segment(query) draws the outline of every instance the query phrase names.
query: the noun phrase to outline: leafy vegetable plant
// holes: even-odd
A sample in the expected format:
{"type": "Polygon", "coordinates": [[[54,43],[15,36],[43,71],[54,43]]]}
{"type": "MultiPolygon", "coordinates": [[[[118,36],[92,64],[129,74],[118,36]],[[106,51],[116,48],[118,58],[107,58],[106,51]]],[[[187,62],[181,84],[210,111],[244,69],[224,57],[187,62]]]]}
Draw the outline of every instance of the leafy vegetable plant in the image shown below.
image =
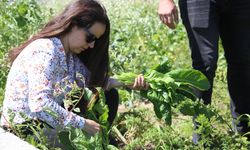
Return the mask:
{"type": "Polygon", "coordinates": [[[100,88],[94,88],[90,89],[86,88],[82,90],[76,89],[70,96],[73,103],[72,103],[68,105],[68,109],[69,111],[73,111],[79,115],[97,122],[101,125],[101,132],[92,136],[90,136],[82,130],[73,128],[68,126],[66,131],[61,131],[58,135],[60,139],[60,140],[69,150],[78,149],[101,149],[99,150],[105,149],[103,150],[110,149],[115,149],[117,148],[109,144],[109,138],[110,126],[107,120],[108,118],[108,111],[109,111],[107,106],[105,103],[105,98],[104,91],[100,88]],[[73,100],[77,98],[79,99],[77,100],[73,100]]]}
{"type": "MultiPolygon", "coordinates": [[[[198,98],[198,91],[203,91],[209,89],[209,82],[205,76],[200,72],[196,70],[192,69],[180,69],[171,71],[167,61],[162,62],[164,63],[158,65],[145,73],[144,77],[146,81],[150,86],[149,90],[141,91],[141,95],[146,98],[153,103],[156,116],[161,119],[164,119],[167,124],[171,125],[172,121],[171,114],[171,107],[176,107],[181,101],[185,100],[186,97],[195,100],[198,98]]],[[[126,84],[132,84],[137,75],[133,73],[123,73],[115,77],[126,84]]]]}

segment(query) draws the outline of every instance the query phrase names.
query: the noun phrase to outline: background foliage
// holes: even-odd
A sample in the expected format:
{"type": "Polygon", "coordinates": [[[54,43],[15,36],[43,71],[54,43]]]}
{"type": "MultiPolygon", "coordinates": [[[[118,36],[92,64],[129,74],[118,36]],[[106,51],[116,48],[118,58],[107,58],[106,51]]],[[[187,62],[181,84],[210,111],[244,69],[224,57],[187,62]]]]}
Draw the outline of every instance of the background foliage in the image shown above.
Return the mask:
{"type": "Polygon", "coordinates": [[[0,40],[0,96],[0,101],[2,101],[4,93],[4,88],[6,81],[7,73],[9,69],[9,65],[7,53],[10,49],[19,45],[25,40],[26,40],[39,29],[52,13],[52,11],[44,11],[43,7],[35,0],[19,0],[15,1],[3,0],[0,3],[0,40]]]}

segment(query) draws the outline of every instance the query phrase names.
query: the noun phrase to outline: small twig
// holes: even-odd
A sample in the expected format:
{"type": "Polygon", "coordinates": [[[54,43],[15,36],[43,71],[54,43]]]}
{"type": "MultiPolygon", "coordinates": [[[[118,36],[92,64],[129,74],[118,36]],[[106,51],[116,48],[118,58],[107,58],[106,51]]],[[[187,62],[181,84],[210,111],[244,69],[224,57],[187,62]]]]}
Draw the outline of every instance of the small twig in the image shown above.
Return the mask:
{"type": "Polygon", "coordinates": [[[93,104],[97,101],[99,94],[99,92],[92,94],[94,95],[89,102],[87,106],[87,108],[88,110],[92,108],[93,104]]]}
{"type": "Polygon", "coordinates": [[[81,95],[79,99],[78,97],[78,102],[77,100],[76,104],[74,104],[71,110],[70,111],[70,112],[74,112],[73,111],[78,103],[79,103],[82,98],[84,94],[84,92],[85,91],[81,90],[81,94],[79,95],[81,95]]]}
{"type": "Polygon", "coordinates": [[[129,143],[127,141],[120,132],[117,128],[118,127],[114,126],[112,128],[115,133],[122,142],[127,145],[129,143]]]}

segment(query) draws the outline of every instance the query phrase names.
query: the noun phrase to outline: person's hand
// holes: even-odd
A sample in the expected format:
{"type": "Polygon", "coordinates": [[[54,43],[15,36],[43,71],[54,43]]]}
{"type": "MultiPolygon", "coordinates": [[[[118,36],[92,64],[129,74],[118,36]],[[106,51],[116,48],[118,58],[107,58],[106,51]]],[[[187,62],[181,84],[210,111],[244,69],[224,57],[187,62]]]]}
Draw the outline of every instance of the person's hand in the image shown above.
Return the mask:
{"type": "Polygon", "coordinates": [[[174,29],[179,20],[178,15],[178,10],[174,2],[172,1],[174,0],[159,0],[158,13],[159,16],[161,21],[169,27],[169,28],[174,29]]]}
{"type": "Polygon", "coordinates": [[[100,130],[100,125],[94,121],[89,119],[85,119],[85,124],[83,130],[86,131],[89,135],[93,135],[99,132],[100,130]]]}
{"type": "Polygon", "coordinates": [[[134,84],[132,85],[126,86],[128,87],[135,90],[147,90],[149,88],[149,84],[147,83],[146,82],[143,75],[141,74],[139,75],[135,78],[134,84]]]}

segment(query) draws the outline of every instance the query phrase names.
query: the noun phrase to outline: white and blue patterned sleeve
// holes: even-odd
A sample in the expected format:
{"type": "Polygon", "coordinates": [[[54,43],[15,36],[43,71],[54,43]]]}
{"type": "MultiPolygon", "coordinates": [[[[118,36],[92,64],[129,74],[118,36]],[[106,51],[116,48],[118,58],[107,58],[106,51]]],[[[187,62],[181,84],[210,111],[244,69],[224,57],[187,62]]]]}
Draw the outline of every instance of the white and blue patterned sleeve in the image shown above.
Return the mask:
{"type": "Polygon", "coordinates": [[[85,119],[77,115],[62,108],[59,104],[54,101],[53,96],[53,82],[58,74],[57,69],[59,67],[59,58],[48,49],[48,52],[43,50],[34,54],[30,65],[28,69],[27,67],[28,73],[28,81],[29,93],[28,104],[30,109],[32,113],[35,113],[38,118],[52,126],[52,127],[61,126],[66,127],[64,126],[70,125],[76,128],[82,129],[84,127],[85,119]]]}

